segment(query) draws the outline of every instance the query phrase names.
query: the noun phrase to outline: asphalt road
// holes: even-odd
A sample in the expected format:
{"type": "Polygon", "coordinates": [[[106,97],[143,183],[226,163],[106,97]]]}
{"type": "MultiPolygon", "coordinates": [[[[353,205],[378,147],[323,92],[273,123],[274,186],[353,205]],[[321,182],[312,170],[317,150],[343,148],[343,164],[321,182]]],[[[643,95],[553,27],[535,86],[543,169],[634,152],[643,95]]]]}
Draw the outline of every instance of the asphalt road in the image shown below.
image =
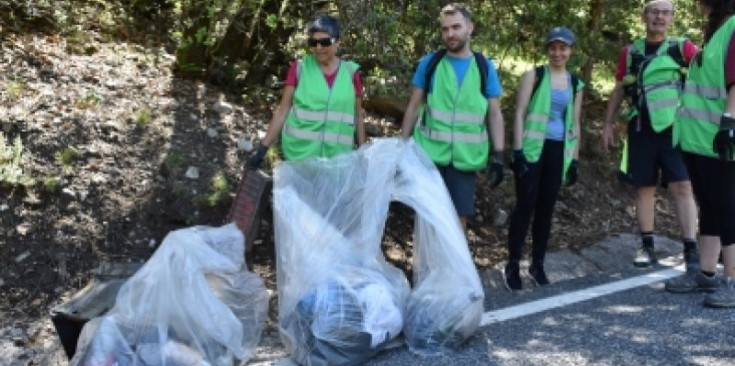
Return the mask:
{"type": "MultiPolygon", "coordinates": [[[[563,254],[553,258],[557,269],[549,277],[560,279],[549,286],[512,293],[500,287],[498,271],[480,273],[486,287],[485,314],[482,327],[456,352],[437,357],[422,357],[411,353],[401,344],[378,354],[364,365],[458,365],[501,365],[505,366],[528,365],[686,365],[735,366],[735,309],[709,309],[702,306],[703,294],[669,294],[662,289],[665,277],[680,274],[669,266],[640,271],[621,259],[631,248],[610,244],[611,251],[602,252],[599,247],[591,254],[578,258],[563,254]],[[618,266],[616,270],[603,273],[595,268],[612,268],[618,266]],[[605,258],[609,263],[593,262],[590,258],[605,258]]],[[[29,357],[30,353],[22,353],[22,357],[7,356],[0,351],[0,366],[67,365],[55,337],[48,337],[45,344],[33,353],[41,352],[43,357],[29,357]]],[[[265,335],[249,365],[264,365],[284,366],[293,365],[276,335],[265,335]]],[[[9,355],[19,355],[11,347],[9,355]]],[[[13,345],[3,340],[0,345],[13,345]]]]}
{"type": "MultiPolygon", "coordinates": [[[[688,365],[735,366],[735,309],[709,309],[702,306],[703,294],[669,294],[664,291],[662,281],[631,289],[509,320],[495,322],[485,326],[459,351],[442,357],[417,357],[401,347],[379,354],[369,365],[498,365],[509,366],[532,365],[688,365]]],[[[559,299],[572,296],[576,291],[649,273],[632,270],[627,274],[588,276],[517,294],[496,290],[488,294],[491,311],[555,296],[559,299]]]]}
{"type": "MultiPolygon", "coordinates": [[[[709,309],[702,306],[703,294],[668,294],[663,289],[663,278],[657,278],[659,274],[672,273],[672,269],[660,268],[644,271],[632,269],[624,273],[592,275],[560,282],[547,287],[526,290],[515,294],[498,288],[487,290],[486,309],[490,314],[503,314],[504,319],[485,318],[483,327],[458,351],[438,357],[422,357],[411,353],[402,345],[378,354],[367,365],[458,365],[491,365],[514,366],[539,365],[687,365],[728,366],[735,365],[735,309],[709,309]],[[607,287],[622,283],[638,281],[642,278],[651,283],[616,292],[607,287]],[[559,307],[541,310],[533,304],[543,303],[549,304],[549,299],[559,307]],[[589,294],[593,298],[575,302],[589,294]],[[525,314],[531,304],[532,314],[525,314]],[[597,290],[606,287],[606,291],[597,290]]],[[[288,358],[275,357],[269,359],[262,354],[252,362],[257,365],[294,365],[288,358]]]]}

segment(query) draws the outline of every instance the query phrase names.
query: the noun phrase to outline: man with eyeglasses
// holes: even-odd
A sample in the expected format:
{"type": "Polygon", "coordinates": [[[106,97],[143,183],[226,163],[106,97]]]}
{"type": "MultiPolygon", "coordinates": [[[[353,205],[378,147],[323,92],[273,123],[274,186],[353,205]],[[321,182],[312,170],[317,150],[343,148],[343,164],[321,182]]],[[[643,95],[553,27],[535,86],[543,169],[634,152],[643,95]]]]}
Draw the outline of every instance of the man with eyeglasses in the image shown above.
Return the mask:
{"type": "Polygon", "coordinates": [[[259,149],[248,160],[246,166],[250,169],[256,169],[261,166],[268,149],[281,133],[281,149],[286,160],[300,160],[312,157],[330,157],[353,150],[356,145],[362,145],[366,138],[362,116],[362,84],[356,63],[344,60],[337,56],[340,34],[340,26],[337,19],[329,15],[319,14],[307,25],[308,41],[311,53],[292,63],[287,75],[281,101],[274,112],[265,136],[261,141],[259,149]]]}
{"type": "Polygon", "coordinates": [[[503,180],[504,123],[499,101],[502,92],[496,70],[492,61],[477,53],[473,53],[470,47],[470,37],[474,27],[469,10],[463,4],[453,3],[442,8],[439,18],[441,33],[446,49],[430,53],[422,58],[412,79],[412,94],[402,122],[401,136],[405,139],[412,135],[417,144],[422,147],[438,168],[450,195],[463,228],[466,228],[467,216],[474,214],[474,198],[476,173],[488,166],[489,154],[493,153],[488,176],[493,188],[503,180]]]}
{"type": "Polygon", "coordinates": [[[644,5],[642,16],[647,35],[622,48],[619,59],[615,86],[608,102],[602,136],[602,147],[606,153],[613,141],[613,126],[623,99],[627,98],[630,107],[627,117],[627,138],[620,167],[621,179],[636,187],[635,207],[642,242],[633,261],[636,267],[647,267],[657,263],[653,239],[656,186],[661,175],[661,185],[669,188],[675,200],[678,220],[681,227],[684,259],[688,270],[698,267],[697,245],[695,240],[697,211],[687,169],[680,153],[674,149],[672,141],[672,126],[681,96],[681,92],[688,65],[697,52],[697,47],[688,39],[668,37],[667,32],[674,20],[675,9],[672,0],[647,0],[644,5]]]}

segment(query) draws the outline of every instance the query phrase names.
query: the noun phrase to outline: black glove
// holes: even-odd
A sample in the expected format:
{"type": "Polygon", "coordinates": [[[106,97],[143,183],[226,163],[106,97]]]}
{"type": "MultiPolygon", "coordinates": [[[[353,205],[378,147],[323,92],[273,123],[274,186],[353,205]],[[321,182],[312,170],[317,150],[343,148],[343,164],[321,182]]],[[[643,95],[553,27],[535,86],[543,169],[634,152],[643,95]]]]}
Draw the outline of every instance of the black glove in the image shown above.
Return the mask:
{"type": "Polygon", "coordinates": [[[258,149],[255,154],[248,159],[246,163],[246,168],[248,169],[255,170],[260,168],[269,147],[261,145],[258,149]]]}
{"type": "Polygon", "coordinates": [[[574,185],[577,181],[578,177],[578,162],[575,158],[571,163],[567,171],[566,180],[566,186],[570,186],[574,185]]]}
{"type": "Polygon", "coordinates": [[[490,187],[493,188],[497,187],[503,181],[504,177],[504,157],[503,152],[496,152],[493,156],[491,164],[488,167],[487,173],[488,179],[490,183],[490,187]]]}
{"type": "Polygon", "coordinates": [[[733,154],[735,151],[735,118],[734,118],[728,114],[724,114],[720,120],[720,130],[715,136],[712,143],[714,152],[718,154],[721,160],[730,161],[734,160],[733,154]]]}
{"type": "Polygon", "coordinates": [[[514,156],[513,160],[511,164],[511,168],[516,177],[516,178],[520,178],[526,174],[529,171],[528,164],[522,149],[517,149],[519,150],[514,150],[514,156]]]}

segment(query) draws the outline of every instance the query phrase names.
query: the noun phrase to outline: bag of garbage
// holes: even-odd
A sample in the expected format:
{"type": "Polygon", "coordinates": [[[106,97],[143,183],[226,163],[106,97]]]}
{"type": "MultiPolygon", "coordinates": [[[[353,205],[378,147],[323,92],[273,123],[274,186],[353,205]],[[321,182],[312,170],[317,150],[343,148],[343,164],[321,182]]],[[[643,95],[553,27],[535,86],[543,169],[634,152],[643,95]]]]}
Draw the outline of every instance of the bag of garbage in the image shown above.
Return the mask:
{"type": "Polygon", "coordinates": [[[168,234],[156,252],[120,289],[114,307],[105,315],[86,324],[82,334],[93,334],[81,337],[79,349],[90,350],[76,353],[70,364],[84,366],[107,365],[94,361],[100,359],[112,360],[120,365],[163,366],[232,366],[235,359],[246,361],[251,357],[260,339],[267,315],[268,296],[262,281],[258,276],[248,271],[244,264],[244,237],[234,223],[217,228],[198,226],[174,231],[168,234]]]}
{"type": "Polygon", "coordinates": [[[287,348],[297,362],[310,365],[355,364],[368,358],[395,334],[398,324],[393,322],[383,339],[367,329],[381,329],[367,313],[367,307],[384,308],[386,313],[401,312],[407,344],[412,351],[423,354],[439,354],[455,348],[469,337],[479,326],[483,308],[483,290],[452,202],[437,169],[419,146],[396,138],[375,139],[353,152],[330,159],[310,159],[279,164],[274,174],[274,221],[277,255],[280,333],[287,348]],[[409,294],[404,274],[385,262],[380,246],[391,200],[403,202],[417,211],[414,242],[414,287],[409,294]],[[367,302],[359,300],[360,294],[375,292],[367,302]],[[367,333],[372,337],[369,348],[367,333]]]}
{"type": "Polygon", "coordinates": [[[392,198],[415,209],[415,218],[413,252],[413,287],[408,301],[404,326],[405,339],[410,351],[424,355],[442,354],[454,350],[479,328],[483,311],[484,293],[480,279],[470,255],[466,239],[457,215],[452,214],[455,210],[445,186],[434,164],[419,146],[415,145],[411,140],[400,158],[392,198]]]}
{"type": "Polygon", "coordinates": [[[273,204],[279,301],[279,330],[284,344],[294,360],[302,365],[350,365],[364,362],[399,334],[402,328],[405,300],[410,289],[403,273],[385,261],[380,246],[388,210],[392,182],[398,157],[395,149],[383,150],[364,147],[356,152],[340,155],[331,159],[313,159],[281,163],[274,172],[273,204]]]}

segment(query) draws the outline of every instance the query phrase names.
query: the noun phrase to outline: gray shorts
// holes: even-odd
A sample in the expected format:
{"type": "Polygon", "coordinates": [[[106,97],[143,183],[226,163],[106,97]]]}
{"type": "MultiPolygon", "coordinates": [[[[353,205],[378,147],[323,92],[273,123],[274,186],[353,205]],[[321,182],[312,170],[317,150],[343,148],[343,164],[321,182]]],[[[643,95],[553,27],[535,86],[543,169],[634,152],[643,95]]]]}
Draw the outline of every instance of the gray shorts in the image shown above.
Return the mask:
{"type": "Polygon", "coordinates": [[[476,181],[476,171],[468,172],[458,170],[451,165],[445,167],[437,166],[439,172],[443,179],[449,193],[458,215],[463,216],[469,216],[474,215],[474,196],[476,181]]]}

